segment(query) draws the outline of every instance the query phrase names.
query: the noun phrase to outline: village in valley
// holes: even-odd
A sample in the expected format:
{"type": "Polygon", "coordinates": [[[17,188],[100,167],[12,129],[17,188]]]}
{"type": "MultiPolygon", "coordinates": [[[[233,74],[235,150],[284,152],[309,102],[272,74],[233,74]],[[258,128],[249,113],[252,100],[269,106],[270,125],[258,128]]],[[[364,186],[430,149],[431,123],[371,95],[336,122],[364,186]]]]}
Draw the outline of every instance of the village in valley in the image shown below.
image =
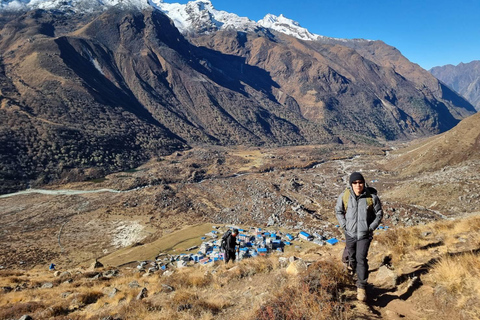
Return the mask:
{"type": "MultiPolygon", "coordinates": [[[[222,236],[229,230],[238,229],[239,233],[237,237],[238,248],[236,255],[236,260],[240,260],[273,254],[281,256],[287,251],[300,251],[304,249],[304,244],[311,243],[319,246],[323,246],[327,245],[332,246],[345,241],[332,237],[329,238],[316,232],[311,234],[305,231],[293,232],[284,232],[277,230],[271,228],[267,230],[257,227],[251,227],[243,229],[236,226],[228,225],[224,227],[218,226],[212,226],[212,230],[201,237],[202,245],[197,245],[187,248],[184,253],[176,254],[168,254],[164,252],[160,253],[156,256],[155,261],[141,261],[137,268],[140,271],[144,271],[150,274],[159,270],[166,271],[167,269],[188,267],[197,264],[203,265],[214,264],[218,261],[224,261],[224,253],[221,247],[222,236]]],[[[389,230],[389,226],[378,226],[377,232],[389,230]]],[[[337,224],[335,227],[340,228],[337,224]]]]}

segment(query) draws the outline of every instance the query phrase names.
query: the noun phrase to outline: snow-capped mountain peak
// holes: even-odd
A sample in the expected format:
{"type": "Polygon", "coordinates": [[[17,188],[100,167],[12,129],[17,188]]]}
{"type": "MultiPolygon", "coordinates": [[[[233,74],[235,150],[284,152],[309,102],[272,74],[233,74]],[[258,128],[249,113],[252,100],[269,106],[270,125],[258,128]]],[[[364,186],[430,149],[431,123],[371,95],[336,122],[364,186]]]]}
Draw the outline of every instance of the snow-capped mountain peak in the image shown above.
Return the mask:
{"type": "Polygon", "coordinates": [[[233,28],[237,30],[246,31],[251,31],[258,27],[255,22],[245,17],[239,17],[238,15],[215,9],[210,0],[197,0],[191,1],[184,5],[176,3],[166,3],[161,0],[151,0],[152,5],[169,16],[173,21],[176,27],[182,32],[194,31],[197,32],[209,32],[217,30],[233,28]]]}
{"type": "Polygon", "coordinates": [[[260,28],[268,28],[305,40],[316,40],[323,37],[312,33],[300,26],[298,22],[289,19],[282,15],[276,16],[272,14],[268,14],[262,19],[256,22],[246,17],[239,17],[238,15],[215,9],[210,0],[197,0],[191,1],[184,5],[176,3],[166,3],[162,0],[151,0],[154,6],[169,16],[174,22],[177,28],[182,32],[194,31],[197,32],[209,32],[219,30],[232,28],[242,31],[253,31],[260,28]]]}
{"type": "Polygon", "coordinates": [[[100,9],[105,9],[109,7],[116,6],[134,7],[140,9],[145,9],[150,7],[149,0],[2,0],[0,4],[0,10],[10,11],[27,10],[37,9],[66,11],[83,12],[91,12],[100,9]]]}
{"type": "Polygon", "coordinates": [[[293,20],[286,18],[282,13],[279,17],[272,14],[267,14],[264,18],[258,21],[258,24],[266,28],[272,29],[277,31],[283,33],[296,37],[303,40],[317,40],[318,38],[322,38],[322,36],[314,34],[310,32],[305,28],[301,27],[299,23],[293,20]]]}
{"type": "MultiPolygon", "coordinates": [[[[68,12],[81,12],[86,13],[106,9],[113,6],[135,7],[141,10],[153,7],[153,8],[161,11],[171,18],[178,30],[183,33],[193,32],[202,33],[213,32],[219,30],[232,29],[240,31],[253,31],[264,28],[270,29],[304,40],[308,40],[331,39],[326,37],[312,33],[295,21],[287,18],[284,15],[276,16],[272,14],[268,14],[262,19],[256,22],[246,17],[241,17],[235,14],[215,9],[210,0],[195,0],[191,1],[186,4],[172,3],[167,3],[162,0],[1,0],[0,6],[0,10],[11,11],[36,9],[53,10],[58,10],[68,12]]],[[[344,39],[334,39],[344,41],[344,39]]]]}

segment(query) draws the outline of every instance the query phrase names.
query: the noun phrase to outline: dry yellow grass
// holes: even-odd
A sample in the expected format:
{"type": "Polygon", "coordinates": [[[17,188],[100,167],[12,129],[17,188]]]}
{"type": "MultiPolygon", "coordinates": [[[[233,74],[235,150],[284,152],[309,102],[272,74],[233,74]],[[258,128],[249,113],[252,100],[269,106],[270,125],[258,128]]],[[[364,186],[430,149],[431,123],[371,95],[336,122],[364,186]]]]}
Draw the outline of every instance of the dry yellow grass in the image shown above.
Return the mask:
{"type": "MultiPolygon", "coordinates": [[[[22,313],[28,313],[35,317],[62,317],[67,315],[72,319],[95,319],[99,317],[110,316],[126,319],[220,319],[229,318],[235,314],[243,318],[254,318],[254,311],[260,308],[265,299],[276,291],[280,292],[284,285],[296,283],[295,279],[285,275],[278,263],[278,257],[272,256],[245,260],[232,264],[226,265],[218,263],[212,267],[199,266],[178,270],[170,276],[155,275],[145,278],[131,270],[125,270],[124,274],[111,279],[97,280],[83,277],[87,272],[75,277],[72,283],[58,281],[53,275],[40,270],[31,276],[38,282],[37,288],[28,288],[18,292],[8,292],[0,301],[0,319],[17,317],[22,313]],[[142,300],[136,300],[137,295],[143,287],[147,288],[148,296],[142,300]],[[54,288],[38,288],[45,281],[54,283],[54,288]],[[109,294],[117,290],[115,296],[109,294]],[[138,286],[131,286],[135,281],[138,286]],[[245,292],[252,292],[245,297],[245,292]],[[16,308],[8,308],[12,305],[16,308]]],[[[24,273],[16,273],[1,279],[6,283],[27,281],[24,273]]]]}
{"type": "Polygon", "coordinates": [[[439,253],[455,252],[464,248],[478,248],[480,245],[480,216],[471,216],[465,218],[435,222],[424,226],[408,227],[403,227],[391,229],[375,238],[382,249],[380,251],[388,252],[392,257],[394,263],[400,263],[407,256],[411,259],[418,257],[426,256],[426,250],[430,247],[436,248],[439,253]],[[457,251],[456,247],[460,248],[457,251]]]}
{"type": "Polygon", "coordinates": [[[302,273],[299,278],[294,278],[290,281],[268,301],[256,311],[254,318],[263,320],[274,319],[347,319],[349,312],[349,306],[342,301],[341,296],[342,288],[351,282],[339,264],[331,261],[321,261],[311,265],[306,272],[302,273]]]}
{"type": "Polygon", "coordinates": [[[476,254],[468,253],[463,255],[449,256],[445,257],[435,264],[430,273],[430,279],[435,285],[435,299],[437,307],[447,315],[451,315],[453,310],[455,310],[455,318],[464,319],[480,319],[480,257],[476,254]]]}
{"type": "Polygon", "coordinates": [[[442,259],[437,263],[436,263],[431,272],[432,280],[439,285],[445,288],[449,294],[461,294],[467,292],[474,292],[480,296],[480,282],[476,281],[472,281],[472,279],[479,278],[480,274],[480,257],[476,255],[467,253],[459,256],[448,256],[442,259]]]}
{"type": "Polygon", "coordinates": [[[207,270],[203,270],[200,268],[192,268],[194,269],[187,268],[177,270],[179,271],[174,274],[163,281],[163,284],[165,284],[175,288],[199,288],[208,286],[212,283],[213,277],[211,273],[207,270]]]}
{"type": "MultiPolygon", "coordinates": [[[[311,248],[301,253],[306,260],[315,261],[306,272],[297,276],[288,275],[280,265],[277,255],[244,260],[228,265],[218,263],[208,266],[197,266],[176,270],[170,277],[159,274],[145,277],[135,269],[123,268],[120,275],[109,279],[91,279],[92,273],[71,271],[71,276],[59,278],[44,270],[18,271],[14,272],[6,271],[0,272],[0,285],[13,287],[18,285],[24,289],[3,293],[0,300],[0,319],[18,318],[25,313],[37,318],[98,319],[109,316],[124,319],[226,319],[234,318],[253,319],[347,319],[352,317],[351,302],[345,299],[346,290],[354,285],[352,280],[346,276],[338,259],[341,247],[334,248],[311,248]],[[137,296],[144,287],[149,291],[146,298],[137,301],[137,296]],[[43,283],[52,283],[54,288],[42,288],[43,283]]],[[[432,287],[431,301],[439,311],[435,313],[435,319],[474,319],[480,317],[480,260],[477,252],[480,247],[479,238],[480,216],[473,216],[468,218],[429,224],[425,226],[392,229],[374,238],[379,243],[371,249],[371,254],[381,256],[390,253],[395,270],[402,270],[410,261],[429,269],[422,279],[423,285],[432,287]]]]}
{"type": "Polygon", "coordinates": [[[443,221],[433,224],[433,228],[439,232],[444,233],[458,234],[465,232],[471,232],[476,230],[480,230],[480,216],[471,216],[464,219],[457,219],[453,221],[443,221]]]}
{"type": "Polygon", "coordinates": [[[394,264],[397,264],[404,259],[406,254],[411,254],[414,248],[421,246],[425,242],[420,238],[421,230],[415,227],[413,228],[397,228],[389,230],[381,235],[375,238],[378,242],[384,248],[385,255],[390,255],[394,264]]]}
{"type": "Polygon", "coordinates": [[[238,167],[238,172],[248,171],[252,169],[252,167],[257,167],[257,168],[263,165],[264,161],[264,153],[259,150],[238,150],[232,153],[233,156],[236,156],[244,159],[245,163],[244,165],[239,168],[238,167]]]}

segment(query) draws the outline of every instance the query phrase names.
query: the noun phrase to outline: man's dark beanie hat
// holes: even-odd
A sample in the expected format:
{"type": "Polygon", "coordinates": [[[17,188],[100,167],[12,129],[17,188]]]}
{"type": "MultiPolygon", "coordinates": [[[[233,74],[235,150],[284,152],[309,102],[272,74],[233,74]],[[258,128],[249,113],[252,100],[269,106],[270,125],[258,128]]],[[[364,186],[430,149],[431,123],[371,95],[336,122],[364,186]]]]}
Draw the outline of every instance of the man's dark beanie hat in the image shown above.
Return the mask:
{"type": "Polygon", "coordinates": [[[354,172],[350,175],[349,182],[350,186],[354,181],[360,180],[364,182],[365,182],[365,180],[362,174],[358,172],[354,172]]]}

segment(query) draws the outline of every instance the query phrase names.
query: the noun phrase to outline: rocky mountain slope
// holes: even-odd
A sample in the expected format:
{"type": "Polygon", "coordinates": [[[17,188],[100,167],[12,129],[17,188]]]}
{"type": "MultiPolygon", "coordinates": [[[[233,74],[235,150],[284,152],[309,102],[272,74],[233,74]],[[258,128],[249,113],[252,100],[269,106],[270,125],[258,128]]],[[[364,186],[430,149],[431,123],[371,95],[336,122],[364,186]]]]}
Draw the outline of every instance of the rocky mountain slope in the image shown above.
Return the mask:
{"type": "Polygon", "coordinates": [[[347,45],[336,39],[305,41],[262,27],[248,32],[227,28],[214,32],[181,34],[170,19],[155,6],[147,6],[139,0],[99,10],[80,10],[84,1],[71,2],[41,2],[55,6],[26,11],[0,10],[0,114],[0,155],[2,192],[61,179],[65,181],[99,177],[104,173],[134,167],[151,158],[196,144],[245,145],[283,145],[338,142],[357,142],[406,139],[438,133],[453,127],[460,119],[475,112],[473,107],[448,90],[403,59],[397,51],[378,42],[355,41],[347,45]],[[384,57],[376,62],[372,55],[384,57]]]}
{"type": "Polygon", "coordinates": [[[469,63],[461,63],[456,66],[452,65],[448,65],[435,67],[429,70],[434,76],[449,86],[468,100],[471,104],[475,106],[476,110],[480,112],[480,61],[473,61],[469,63]]]}

